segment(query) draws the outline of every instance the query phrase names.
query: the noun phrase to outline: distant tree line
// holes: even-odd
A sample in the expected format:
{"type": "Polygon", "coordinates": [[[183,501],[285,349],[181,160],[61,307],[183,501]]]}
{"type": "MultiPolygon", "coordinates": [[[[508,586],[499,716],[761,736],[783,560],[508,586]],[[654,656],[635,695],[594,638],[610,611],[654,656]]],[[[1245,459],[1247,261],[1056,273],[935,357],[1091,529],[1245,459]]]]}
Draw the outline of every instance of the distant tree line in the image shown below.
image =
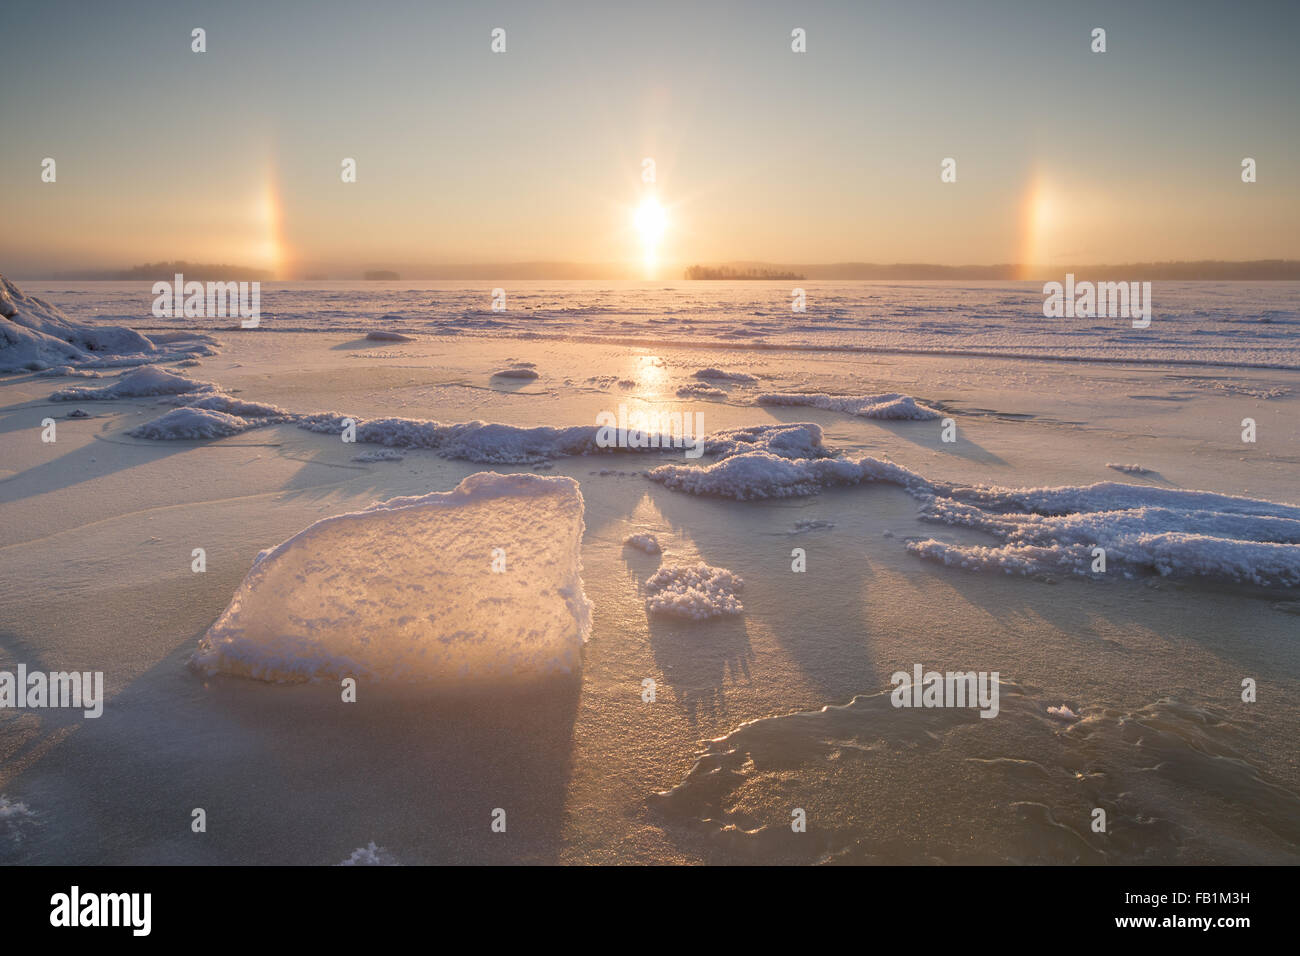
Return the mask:
{"type": "Polygon", "coordinates": [[[176,274],[183,274],[187,280],[202,281],[269,281],[272,277],[270,272],[235,265],[202,263],[178,260],[169,262],[146,263],[115,274],[108,278],[128,280],[172,280],[176,274]]]}
{"type": "Polygon", "coordinates": [[[806,276],[796,273],[772,269],[752,268],[740,269],[726,266],[712,267],[694,265],[685,269],[685,279],[692,280],[801,280],[806,276]]]}

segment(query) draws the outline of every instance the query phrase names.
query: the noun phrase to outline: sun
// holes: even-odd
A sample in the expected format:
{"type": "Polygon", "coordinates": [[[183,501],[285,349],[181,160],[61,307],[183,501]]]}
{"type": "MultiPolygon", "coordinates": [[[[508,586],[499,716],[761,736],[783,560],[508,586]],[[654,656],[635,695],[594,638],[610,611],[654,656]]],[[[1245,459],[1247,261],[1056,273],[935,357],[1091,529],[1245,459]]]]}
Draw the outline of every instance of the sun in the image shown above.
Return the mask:
{"type": "Polygon", "coordinates": [[[657,247],[666,230],[667,224],[667,215],[655,196],[651,195],[645,198],[636,210],[633,219],[634,228],[641,237],[645,272],[647,277],[653,276],[657,266],[657,247]]]}
{"type": "Polygon", "coordinates": [[[655,197],[651,196],[645,199],[637,210],[634,217],[634,224],[648,250],[652,250],[662,237],[667,225],[666,213],[655,197]]]}

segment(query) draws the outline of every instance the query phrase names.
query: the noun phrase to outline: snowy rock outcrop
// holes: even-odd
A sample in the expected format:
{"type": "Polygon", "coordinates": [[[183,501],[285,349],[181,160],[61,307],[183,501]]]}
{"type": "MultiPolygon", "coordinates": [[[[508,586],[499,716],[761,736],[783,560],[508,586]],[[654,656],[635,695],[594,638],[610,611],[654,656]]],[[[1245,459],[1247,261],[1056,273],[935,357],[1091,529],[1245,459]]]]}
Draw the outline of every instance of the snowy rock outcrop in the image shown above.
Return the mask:
{"type": "Polygon", "coordinates": [[[109,357],[144,356],[157,351],[153,343],[143,335],[125,327],[88,325],[73,322],[56,307],[40,298],[27,295],[8,279],[0,274],[0,372],[39,371],[56,366],[81,364],[109,357]]]}

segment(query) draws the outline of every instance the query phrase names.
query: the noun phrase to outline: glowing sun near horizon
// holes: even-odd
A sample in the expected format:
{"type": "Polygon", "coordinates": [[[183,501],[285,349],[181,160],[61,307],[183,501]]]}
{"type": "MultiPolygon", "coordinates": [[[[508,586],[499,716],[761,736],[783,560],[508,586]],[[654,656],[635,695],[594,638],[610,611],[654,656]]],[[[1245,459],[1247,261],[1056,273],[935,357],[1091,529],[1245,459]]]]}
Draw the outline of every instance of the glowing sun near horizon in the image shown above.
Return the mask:
{"type": "Polygon", "coordinates": [[[658,246],[667,228],[667,214],[654,195],[645,198],[637,209],[634,216],[634,226],[642,241],[645,265],[648,271],[652,271],[656,260],[658,246]]]}

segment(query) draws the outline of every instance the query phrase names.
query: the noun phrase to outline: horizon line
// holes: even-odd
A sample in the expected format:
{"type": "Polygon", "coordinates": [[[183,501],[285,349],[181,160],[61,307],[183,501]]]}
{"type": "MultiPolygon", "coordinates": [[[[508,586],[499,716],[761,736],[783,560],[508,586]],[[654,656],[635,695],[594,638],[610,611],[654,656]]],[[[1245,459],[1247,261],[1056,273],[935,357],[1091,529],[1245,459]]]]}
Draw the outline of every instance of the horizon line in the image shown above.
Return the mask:
{"type": "Polygon", "coordinates": [[[215,281],[377,281],[525,279],[529,280],[730,281],[783,281],[877,279],[979,279],[1025,281],[1075,274],[1095,274],[1105,272],[1142,272],[1141,279],[1165,279],[1239,281],[1277,281],[1300,280],[1300,260],[1283,258],[1241,260],[1199,259],[1134,261],[1123,263],[1084,263],[1055,265],[1007,263],[953,265],[922,262],[883,263],[854,260],[818,263],[789,263],[760,260],[735,260],[667,265],[650,276],[624,263],[541,260],[447,264],[399,263],[294,268],[282,276],[271,270],[225,263],[218,264],[180,260],[144,264],[124,269],[29,270],[15,276],[23,281],[159,281],[172,279],[176,271],[215,281]],[[685,275],[687,268],[720,269],[802,273],[798,276],[691,278],[685,275]]]}

